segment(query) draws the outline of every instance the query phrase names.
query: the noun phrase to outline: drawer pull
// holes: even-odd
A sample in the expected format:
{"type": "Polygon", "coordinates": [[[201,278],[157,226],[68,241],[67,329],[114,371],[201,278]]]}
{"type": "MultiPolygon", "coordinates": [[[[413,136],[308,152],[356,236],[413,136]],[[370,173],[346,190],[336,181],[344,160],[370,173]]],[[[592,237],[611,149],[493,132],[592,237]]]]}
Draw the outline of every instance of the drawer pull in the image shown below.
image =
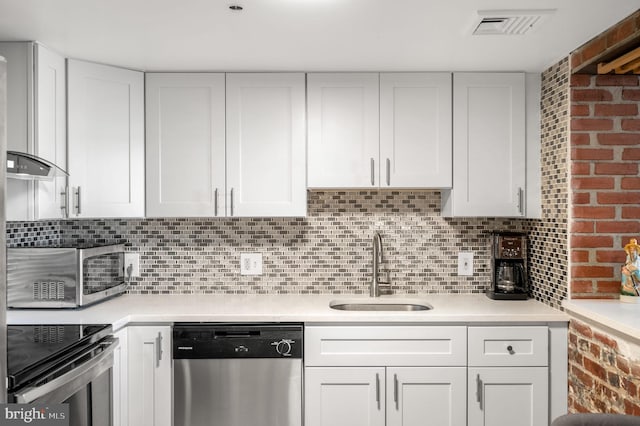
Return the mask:
{"type": "Polygon", "coordinates": [[[399,408],[398,389],[398,381],[397,374],[394,374],[394,401],[396,406],[396,410],[400,409],[399,408]]]}
{"type": "Polygon", "coordinates": [[[376,373],[376,398],[377,408],[380,409],[380,382],[379,375],[380,374],[376,373]]]}
{"type": "Polygon", "coordinates": [[[514,352],[512,345],[508,345],[510,346],[507,346],[507,351],[508,351],[510,355],[514,355],[515,354],[515,350],[514,352]]]}
{"type": "Polygon", "coordinates": [[[477,374],[476,381],[477,388],[476,391],[477,403],[478,401],[480,410],[483,410],[483,394],[482,396],[483,388],[483,384],[479,374],[477,374]]]}

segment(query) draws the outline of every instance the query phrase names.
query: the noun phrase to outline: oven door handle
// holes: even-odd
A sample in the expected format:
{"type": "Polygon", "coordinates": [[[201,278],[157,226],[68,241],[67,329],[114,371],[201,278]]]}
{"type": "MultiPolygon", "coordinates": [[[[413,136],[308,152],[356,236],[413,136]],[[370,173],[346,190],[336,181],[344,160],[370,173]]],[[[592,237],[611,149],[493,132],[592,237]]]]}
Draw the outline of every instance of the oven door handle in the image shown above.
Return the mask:
{"type": "Polygon", "coordinates": [[[65,366],[71,364],[95,350],[97,346],[102,346],[103,350],[99,354],[68,372],[54,379],[39,386],[30,387],[14,394],[15,402],[20,403],[30,403],[34,402],[43,403],[61,403],[104,372],[113,367],[113,352],[118,345],[119,339],[115,337],[110,337],[98,343],[68,362],[65,366]]]}

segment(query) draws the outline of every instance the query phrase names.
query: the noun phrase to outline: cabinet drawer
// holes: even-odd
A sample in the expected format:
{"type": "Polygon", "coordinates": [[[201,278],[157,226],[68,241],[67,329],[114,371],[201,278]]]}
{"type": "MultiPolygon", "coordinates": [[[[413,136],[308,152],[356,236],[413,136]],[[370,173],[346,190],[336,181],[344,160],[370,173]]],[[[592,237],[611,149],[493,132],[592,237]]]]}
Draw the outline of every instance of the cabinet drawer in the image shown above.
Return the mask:
{"type": "Polygon", "coordinates": [[[310,366],[466,366],[466,326],[326,326],[307,326],[305,330],[305,365],[310,366]]]}
{"type": "Polygon", "coordinates": [[[544,326],[525,326],[523,327],[468,327],[468,345],[469,351],[468,366],[548,366],[548,328],[544,326]]]}

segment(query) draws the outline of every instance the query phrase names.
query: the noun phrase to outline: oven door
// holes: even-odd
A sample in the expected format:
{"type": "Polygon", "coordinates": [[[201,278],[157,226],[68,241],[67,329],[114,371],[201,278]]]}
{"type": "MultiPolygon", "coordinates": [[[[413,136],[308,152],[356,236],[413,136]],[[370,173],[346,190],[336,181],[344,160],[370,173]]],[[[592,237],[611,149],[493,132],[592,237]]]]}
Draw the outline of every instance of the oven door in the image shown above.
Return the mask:
{"type": "Polygon", "coordinates": [[[51,403],[69,403],[69,416],[70,426],[112,426],[112,380],[113,352],[118,343],[118,338],[109,337],[93,345],[80,353],[67,363],[61,366],[57,366],[51,374],[27,388],[18,391],[9,396],[12,402],[19,403],[46,404],[51,403]],[[66,372],[56,377],[62,371],[66,372]]]}

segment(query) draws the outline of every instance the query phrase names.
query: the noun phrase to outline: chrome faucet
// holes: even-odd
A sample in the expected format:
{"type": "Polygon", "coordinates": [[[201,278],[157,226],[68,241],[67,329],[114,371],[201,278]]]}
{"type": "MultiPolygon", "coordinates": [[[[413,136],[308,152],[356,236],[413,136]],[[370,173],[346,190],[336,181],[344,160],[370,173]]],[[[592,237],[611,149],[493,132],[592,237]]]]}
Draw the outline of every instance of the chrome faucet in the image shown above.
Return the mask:
{"type": "Polygon", "coordinates": [[[383,248],[381,236],[379,232],[375,232],[372,241],[373,245],[372,272],[372,279],[370,287],[370,297],[379,297],[382,292],[386,293],[390,293],[390,285],[389,281],[384,281],[380,280],[379,266],[384,262],[383,248]]]}

